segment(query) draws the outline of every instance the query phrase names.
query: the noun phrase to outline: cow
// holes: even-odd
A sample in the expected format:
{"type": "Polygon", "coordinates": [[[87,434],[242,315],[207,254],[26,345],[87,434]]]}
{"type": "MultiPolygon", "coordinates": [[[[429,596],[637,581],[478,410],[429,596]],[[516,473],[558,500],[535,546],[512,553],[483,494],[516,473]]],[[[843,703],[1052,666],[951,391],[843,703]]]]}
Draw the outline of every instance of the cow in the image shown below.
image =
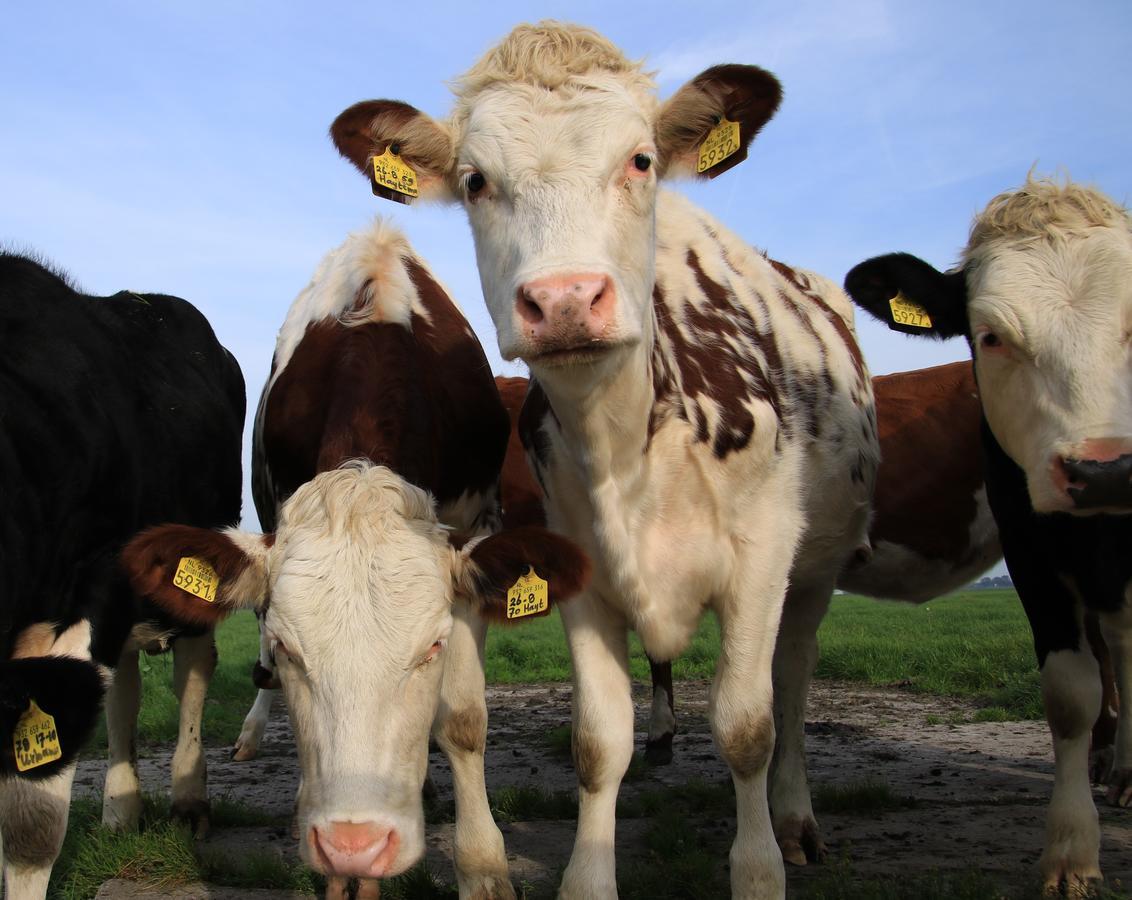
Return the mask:
{"type": "Polygon", "coordinates": [[[587,579],[588,561],[570,541],[533,526],[499,533],[498,482],[509,426],[481,347],[461,313],[397,228],[380,220],[330,253],[292,305],[278,336],[273,365],[257,414],[254,464],[259,488],[274,497],[278,511],[259,501],[268,534],[163,526],[138,536],[122,554],[135,588],[186,621],[210,623],[238,608],[258,609],[295,732],[303,776],[296,804],[301,858],[332,878],[328,896],[347,878],[374,879],[396,875],[415,863],[425,849],[422,802],[430,726],[452,765],[457,811],[455,862],[461,897],[513,897],[502,838],[488,810],[483,764],[487,720],[482,663],[486,620],[522,622],[577,592],[587,579]],[[171,567],[185,554],[205,559],[217,572],[220,584],[214,603],[203,603],[170,588],[171,567]]]}
{"type": "Polygon", "coordinates": [[[518,27],[456,83],[456,106],[449,121],[437,121],[400,100],[363,101],[342,112],[330,129],[337,147],[385,197],[451,198],[463,203],[471,224],[481,282],[502,357],[524,359],[533,376],[519,427],[546,496],[548,525],[578,542],[594,562],[592,586],[562,610],[574,670],[572,750],[579,783],[578,835],[560,887],[562,897],[615,897],[615,798],[632,753],[633,721],[626,632],[632,627],[653,659],[670,660],[683,650],[708,607],[720,618],[722,647],[710,703],[711,730],[736,784],[737,832],[729,860],[734,897],[783,896],[783,854],[802,861],[822,850],[801,754],[803,701],[816,654],[816,631],[844,561],[867,540],[868,513],[878,455],[871,382],[853,331],[852,305],[837,286],[819,276],[768,259],[685,198],[657,190],[659,177],[701,173],[711,178],[743,159],[750,141],[778,107],[782,90],[773,75],[754,66],[713,66],[659,104],[652,78],[590,29],[546,22],[518,27]],[[767,775],[777,733],[781,744],[768,802],[767,775]]]}
{"type": "MultiPolygon", "coordinates": [[[[1132,608],[1128,604],[1132,559],[1128,552],[1132,534],[1132,381],[1129,354],[1132,314],[1132,221],[1126,211],[1100,192],[1077,184],[1029,177],[1021,188],[998,195],[976,216],[958,267],[944,274],[908,253],[889,254],[860,263],[846,276],[846,288],[859,305],[897,330],[943,338],[963,335],[971,348],[982,407],[981,436],[988,500],[1000,533],[1005,560],[1031,625],[1055,759],[1055,777],[1039,869],[1047,888],[1077,892],[1100,877],[1098,819],[1090,790],[1088,768],[1089,731],[1102,704],[1101,680],[1084,625],[1085,612],[1095,613],[1115,666],[1118,691],[1127,699],[1132,669],[1132,608]]],[[[1124,807],[1132,800],[1132,729],[1126,702],[1120,706],[1108,799],[1124,807]]]]}
{"type": "Polygon", "coordinates": [[[0,817],[7,896],[13,900],[43,897],[66,829],[76,756],[94,726],[105,695],[110,754],[103,803],[103,823],[117,829],[137,827],[142,803],[137,771],[136,733],[139,698],[138,650],[173,649],[175,689],[180,703],[180,731],[172,765],[172,809],[199,833],[207,827],[208,799],[200,727],[207,686],[216,663],[213,636],[209,627],[181,627],[133,594],[117,562],[118,551],[136,531],[171,518],[206,527],[236,523],[241,513],[240,449],[245,406],[244,385],[237,361],[218,341],[206,319],[187,301],[162,294],[123,292],[103,297],[81,294],[66,277],[29,257],[4,253],[0,255],[0,523],[0,638],[3,642],[0,682],[0,817]]]}

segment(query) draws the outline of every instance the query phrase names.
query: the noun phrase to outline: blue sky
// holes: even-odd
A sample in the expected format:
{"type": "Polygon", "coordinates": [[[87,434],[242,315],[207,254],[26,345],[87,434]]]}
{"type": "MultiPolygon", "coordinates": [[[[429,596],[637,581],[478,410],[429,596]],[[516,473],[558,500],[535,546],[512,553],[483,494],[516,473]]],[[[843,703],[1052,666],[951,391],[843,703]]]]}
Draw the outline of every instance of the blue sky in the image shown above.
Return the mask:
{"type": "MultiPolygon", "coordinates": [[[[0,56],[0,244],[45,255],[92,294],[127,289],[174,293],[195,302],[242,364],[254,408],[284,312],[323,254],[378,213],[395,218],[467,311],[497,371],[522,371],[501,362],[482,302],[466,218],[455,206],[401,207],[372,197],[367,182],[335,152],[326,134],[333,117],[356,100],[378,97],[403,99],[438,117],[450,109],[447,83],[519,21],[549,17],[589,24],[656,70],[664,97],[705,67],[721,62],[755,63],[776,72],[786,91],[781,111],[757,139],[746,162],[708,184],[676,184],[740,234],[778,258],[840,280],[852,265],[876,253],[907,249],[943,268],[954,262],[972,216],[996,193],[1019,184],[1032,166],[1095,184],[1123,203],[1132,200],[1132,3],[1106,2],[799,2],[397,4],[149,2],[19,3],[6,11],[4,51],[0,56]]],[[[877,374],[966,357],[965,344],[912,341],[864,320],[858,323],[867,360],[877,374]]]]}

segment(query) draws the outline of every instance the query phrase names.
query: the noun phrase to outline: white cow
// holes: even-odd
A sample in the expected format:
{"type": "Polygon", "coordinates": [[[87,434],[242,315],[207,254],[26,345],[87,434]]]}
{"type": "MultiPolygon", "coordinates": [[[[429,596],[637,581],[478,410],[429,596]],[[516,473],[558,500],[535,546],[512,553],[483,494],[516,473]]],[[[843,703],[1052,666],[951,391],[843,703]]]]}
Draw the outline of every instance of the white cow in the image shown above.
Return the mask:
{"type": "Polygon", "coordinates": [[[712,67],[660,104],[651,78],[602,37],[584,28],[545,23],[518,27],[457,83],[457,106],[448,122],[437,122],[402,102],[369,100],[345,111],[331,127],[336,146],[387,195],[457,198],[469,214],[485,296],[505,359],[524,358],[534,375],[522,422],[525,443],[546,491],[549,524],[580,543],[596,564],[592,587],[562,611],[574,668],[573,754],[581,789],[577,840],[561,886],[562,897],[616,897],[614,853],[615,800],[632,751],[633,723],[626,635],[634,628],[652,658],[671,659],[685,648],[705,610],[713,609],[721,622],[722,650],[711,696],[712,733],[734,776],[739,830],[731,851],[731,888],[736,897],[775,897],[784,894],[783,853],[800,862],[821,850],[805,777],[802,731],[805,694],[816,657],[816,631],[842,563],[864,542],[878,450],[871,385],[854,337],[851,304],[836,285],[771,261],[688,201],[657,190],[659,178],[702,170],[710,177],[744,158],[748,143],[779,106],[780,87],[772,75],[753,66],[712,67]],[[777,758],[768,808],[767,773],[773,752],[777,758]],[[771,694],[778,691],[778,746],[771,694]]]}

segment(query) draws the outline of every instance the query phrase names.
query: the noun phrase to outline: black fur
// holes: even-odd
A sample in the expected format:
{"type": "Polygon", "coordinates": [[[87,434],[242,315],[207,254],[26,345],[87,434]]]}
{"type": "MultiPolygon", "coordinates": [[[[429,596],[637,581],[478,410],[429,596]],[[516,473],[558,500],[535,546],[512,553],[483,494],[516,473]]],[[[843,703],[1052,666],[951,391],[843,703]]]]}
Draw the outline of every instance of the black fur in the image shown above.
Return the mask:
{"type": "Polygon", "coordinates": [[[846,276],[845,289],[857,304],[892,329],[920,336],[929,336],[943,339],[968,334],[965,276],[963,272],[942,273],[927,263],[910,254],[895,253],[873,258],[857,265],[846,276]],[[889,301],[898,293],[926,310],[932,321],[932,329],[907,327],[893,321],[889,301]]]}
{"type": "MultiPolygon", "coordinates": [[[[62,277],[27,257],[0,254],[0,543],[0,659],[9,660],[21,631],[36,622],[54,622],[59,632],[83,618],[92,622],[92,658],[107,667],[115,666],[132,626],[147,620],[172,631],[172,624],[156,608],[132,596],[117,562],[118,551],[135,532],[169,520],[208,528],[236,523],[239,517],[241,494],[240,448],[245,404],[243,378],[235,359],[220,345],[204,317],[186,301],[164,295],[123,292],[106,298],[78,294],[62,277]]],[[[99,698],[75,695],[96,712],[99,698]]]]}

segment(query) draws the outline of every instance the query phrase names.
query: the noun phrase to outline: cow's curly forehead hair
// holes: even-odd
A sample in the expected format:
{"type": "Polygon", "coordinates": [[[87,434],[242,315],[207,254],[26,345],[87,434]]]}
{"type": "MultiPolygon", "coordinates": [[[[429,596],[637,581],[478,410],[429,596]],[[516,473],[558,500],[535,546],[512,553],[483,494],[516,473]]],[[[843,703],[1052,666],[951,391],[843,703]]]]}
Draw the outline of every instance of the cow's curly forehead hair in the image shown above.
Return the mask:
{"type": "Polygon", "coordinates": [[[1004,242],[1027,242],[1038,240],[1063,239],[1096,228],[1113,227],[1132,232],[1132,223],[1128,211],[1093,188],[1048,178],[1035,178],[1031,174],[1020,188],[1000,194],[974,219],[963,260],[969,263],[977,260],[988,245],[1004,242]]]}
{"type": "Polygon", "coordinates": [[[452,85],[457,102],[451,119],[458,128],[466,119],[477,98],[486,91],[498,85],[523,85],[564,93],[592,89],[613,82],[628,90],[644,104],[654,107],[656,87],[652,74],[644,71],[641,62],[630,61],[616,46],[595,31],[586,27],[545,20],[535,24],[520,24],[452,85]]]}

